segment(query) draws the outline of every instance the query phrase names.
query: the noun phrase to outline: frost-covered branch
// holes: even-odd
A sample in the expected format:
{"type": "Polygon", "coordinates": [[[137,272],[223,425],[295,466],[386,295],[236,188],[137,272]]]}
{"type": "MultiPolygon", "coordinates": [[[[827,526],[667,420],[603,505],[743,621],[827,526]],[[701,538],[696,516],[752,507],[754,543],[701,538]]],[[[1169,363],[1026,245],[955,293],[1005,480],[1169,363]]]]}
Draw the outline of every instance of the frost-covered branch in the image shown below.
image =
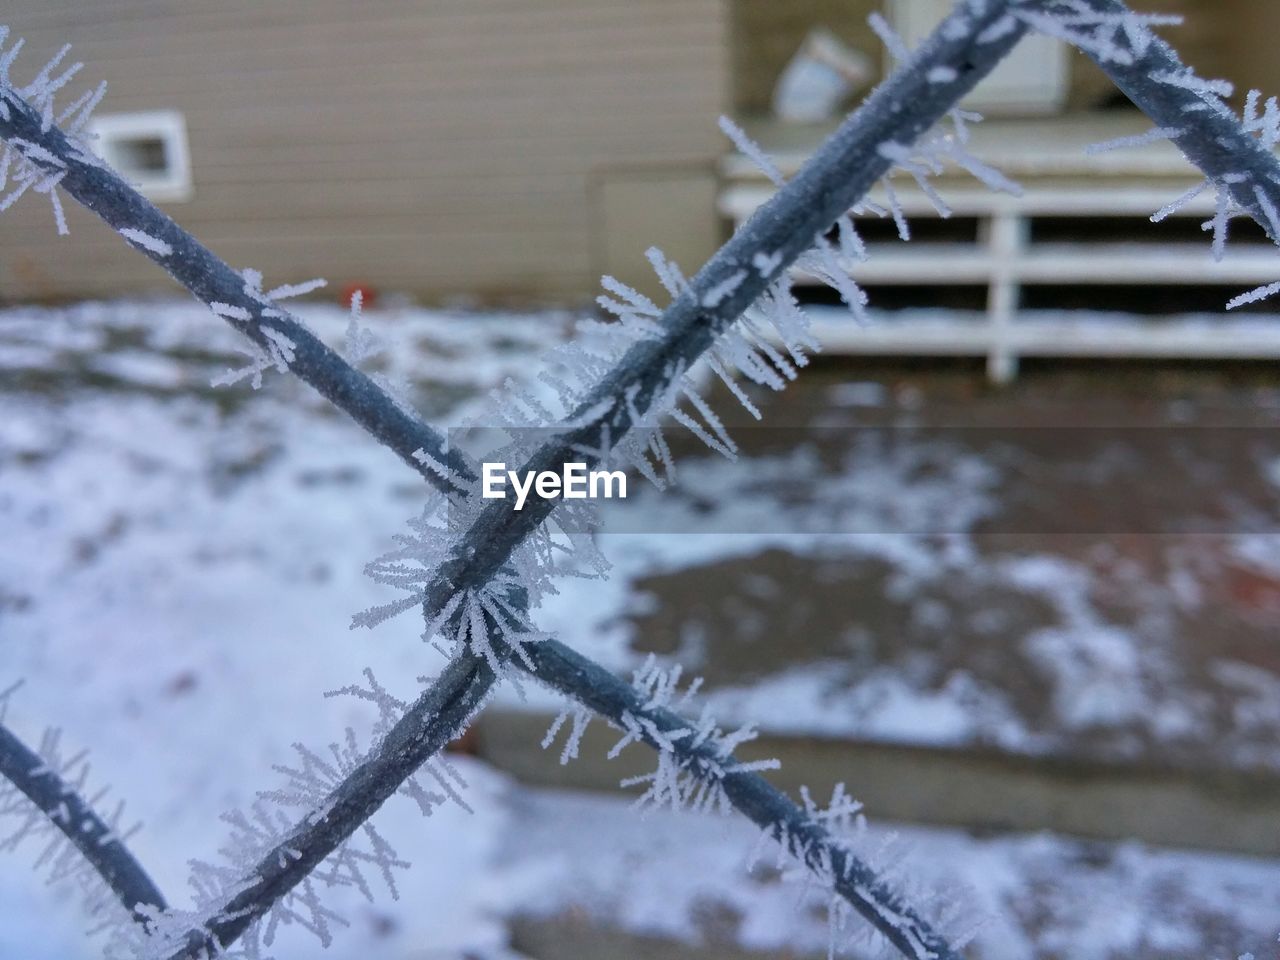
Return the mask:
{"type": "Polygon", "coordinates": [[[0,815],[15,816],[21,820],[17,827],[0,838],[0,848],[15,847],[30,836],[45,844],[39,861],[52,866],[54,877],[76,876],[74,861],[82,861],[138,923],[148,924],[151,918],[167,909],[166,901],[141,864],[132,856],[118,822],[119,811],[110,823],[96,812],[92,802],[82,792],[88,769],[81,754],[62,761],[57,755],[55,734],[42,753],[32,750],[0,722],[0,815]]]}
{"type": "Polygon", "coordinates": [[[660,757],[669,758],[674,768],[664,774],[667,783],[654,783],[658,796],[678,792],[677,800],[709,807],[726,802],[752,822],[860,914],[902,954],[914,960],[956,960],[959,956],[946,939],[889,884],[814,817],[754,771],[756,765],[741,762],[723,748],[724,742],[666,707],[653,704],[655,699],[558,641],[547,641],[531,647],[532,675],[549,687],[573,699],[659,751],[660,757]],[[674,778],[686,774],[694,782],[682,787],[674,778]]]}
{"type": "Polygon", "coordinates": [[[1041,14],[1023,13],[1024,21],[1075,45],[1095,62],[1211,182],[1224,186],[1239,209],[1257,221],[1273,240],[1280,242],[1280,226],[1274,212],[1280,205],[1280,163],[1264,141],[1246,131],[1239,116],[1221,99],[1232,92],[1228,83],[1200,78],[1184,64],[1173,47],[1156,35],[1141,14],[1135,14],[1120,0],[1059,0],[1041,14]]]}
{"type": "MultiPolygon", "coordinates": [[[[1009,15],[1015,4],[1004,0],[964,0],[912,57],[891,75],[777,192],[687,284],[671,283],[674,301],[652,321],[616,364],[581,394],[563,422],[542,424],[557,431],[555,438],[537,448],[519,470],[524,475],[561,471],[566,462],[583,462],[588,470],[610,458],[628,432],[670,412],[692,423],[676,406],[690,365],[711,351],[742,315],[765,298],[800,257],[824,242],[824,235],[901,159],[905,151],[942,118],[1012,49],[1027,27],[1009,15]]],[[[518,512],[507,499],[495,500],[476,512],[468,529],[455,540],[451,557],[443,561],[421,597],[427,620],[435,620],[462,594],[483,589],[511,560],[514,553],[563,500],[533,498],[518,512]]]]}
{"type": "Polygon", "coordinates": [[[230,947],[278,901],[296,887],[349,838],[434,755],[462,731],[481,708],[497,679],[482,659],[465,654],[454,661],[390,730],[377,749],[343,779],[322,804],[268,850],[245,876],[233,896],[202,917],[177,916],[158,944],[144,945],[146,957],[170,956],[176,960],[203,960],[197,933],[206,934],[224,948],[230,947]],[[158,952],[157,947],[165,943],[188,945],[158,952]]]}
{"type": "MultiPolygon", "coordinates": [[[[234,270],[117,175],[94,154],[74,124],[87,120],[86,103],[75,111],[53,112],[51,96],[62,85],[50,80],[49,67],[31,84],[19,89],[8,81],[8,69],[18,44],[3,56],[3,44],[8,31],[0,26],[0,139],[6,142],[0,164],[0,211],[29,190],[47,193],[56,202],[59,188],[97,215],[135,249],[159,265],[211,311],[247,337],[255,352],[256,373],[271,366],[291,371],[322,394],[425,477],[432,472],[414,453],[424,451],[462,473],[466,467],[445,451],[441,437],[395,401],[367,375],[345,362],[278,302],[312,288],[309,284],[263,292],[259,274],[234,270]],[[3,193],[9,178],[17,181],[7,196],[3,193]],[[71,121],[65,132],[55,120],[71,121]]],[[[60,226],[66,225],[59,203],[55,208],[60,226]]]]}
{"type": "MultiPolygon", "coordinates": [[[[1021,36],[1023,26],[1008,19],[1009,2],[966,0],[902,69],[895,73],[810,161],[689,283],[668,272],[674,302],[651,321],[618,363],[575,400],[555,439],[532,452],[524,470],[541,471],[574,459],[594,465],[607,459],[630,431],[672,408],[688,367],[716,345],[748,308],[772,297],[778,302],[787,269],[812,247],[828,250],[822,235],[890,169],[909,160],[907,150],[994,66],[1021,36]]],[[[481,639],[505,661],[521,604],[503,605],[487,588],[502,577],[515,551],[549,516],[553,502],[540,500],[516,513],[504,502],[477,512],[421,599],[429,621],[460,619],[459,598],[467,597],[471,652],[458,657],[373,754],[338,785],[326,803],[266,854],[224,905],[199,925],[225,947],[299,883],[468,720],[494,682],[494,665],[473,654],[481,639]]],[[[456,494],[469,474],[434,433],[391,402],[368,379],[354,372],[263,293],[257,275],[235,273],[102,166],[75,138],[64,135],[52,121],[50,108],[39,109],[6,83],[0,130],[38,191],[60,187],[95,211],[132,244],[178,278],[194,295],[256,343],[262,364],[296,371],[435,483],[456,494]]],[[[909,957],[936,956],[938,940],[855,860],[829,852],[838,889],[909,957]]],[[[821,829],[765,785],[741,781],[740,802],[751,816],[768,820],[779,839],[813,850],[812,867],[825,857],[821,829]]],[[[581,700],[616,707],[623,692],[612,687],[613,698],[578,689],[581,700]]],[[[566,688],[602,677],[570,672],[550,678],[566,688]]],[[[516,660],[536,675],[535,644],[516,660]]],[[[35,100],[47,96],[48,82],[27,89],[35,100]]],[[[718,424],[693,401],[714,434],[718,424]]],[[[761,367],[750,349],[747,365],[761,367]]],[[[707,758],[689,757],[695,768],[707,758]]]]}
{"type": "MultiPolygon", "coordinates": [[[[1217,211],[1206,227],[1213,233],[1213,254],[1220,259],[1224,252],[1230,215],[1241,211],[1257,222],[1274,243],[1280,244],[1280,164],[1274,152],[1280,141],[1280,109],[1274,96],[1260,112],[1260,93],[1250,91],[1243,119],[1223,100],[1232,93],[1231,83],[1202,78],[1182,62],[1175,49],[1150,29],[1181,18],[1144,15],[1130,10],[1121,0],[1055,0],[1040,9],[1021,9],[1018,16],[1027,24],[1077,47],[1103,70],[1124,94],[1156,124],[1150,138],[1171,140],[1204,175],[1206,181],[1153,215],[1156,221],[1166,218],[1199,194],[1209,190],[1217,195],[1217,211]]],[[[1280,282],[1238,297],[1228,306],[1235,306],[1280,292],[1280,282]]]]}
{"type": "MultiPolygon", "coordinates": [[[[774,765],[739,761],[725,747],[733,741],[656,703],[652,693],[641,690],[558,641],[548,639],[529,647],[529,662],[512,659],[529,676],[585,706],[626,731],[628,740],[646,743],[660,752],[660,772],[650,789],[656,800],[713,808],[730,806],[758,825],[765,834],[868,921],[871,926],[911,960],[958,960],[959,956],[944,937],[862,859],[828,831],[819,818],[801,808],[754,771],[774,765]]],[[[345,778],[320,809],[262,856],[237,895],[199,924],[198,932],[228,947],[267,913],[272,904],[300,883],[441,747],[462,732],[483,705],[497,678],[482,658],[464,653],[453,661],[443,675],[405,713],[382,744],[357,771],[345,778]]],[[[144,953],[178,960],[202,960],[197,930],[174,924],[168,932],[172,942],[191,944],[169,953],[144,953]]]]}
{"type": "MultiPolygon", "coordinates": [[[[689,282],[663,265],[674,302],[663,311],[637,301],[625,306],[640,333],[620,360],[577,393],[565,418],[537,425],[557,427],[556,439],[530,452],[524,471],[556,470],[567,460],[600,464],[618,450],[628,433],[666,412],[726,447],[715,420],[691,398],[705,422],[698,427],[675,406],[690,364],[722,346],[732,324],[763,301],[779,301],[786,270],[812,249],[831,254],[823,235],[849,211],[890,168],[928,172],[912,158],[910,147],[1012,48],[1029,23],[1081,45],[1204,171],[1221,193],[1280,241],[1280,173],[1269,150],[1280,130],[1272,110],[1254,126],[1260,141],[1221,104],[1222,88],[1196,78],[1117,0],[964,0],[920,51],[885,83],[789,183],[689,282]]],[[[345,774],[326,799],[246,871],[231,897],[195,924],[228,946],[345,842],[366,819],[475,715],[507,661],[607,717],[699,782],[700,796],[722,797],[787,847],[910,958],[955,956],[947,944],[855,855],[832,838],[822,824],[725,752],[723,740],[700,740],[688,722],[554,640],[519,646],[525,607],[513,582],[506,607],[490,586],[506,577],[516,550],[547,520],[556,502],[537,500],[517,514],[504,500],[474,512],[419,598],[429,622],[450,625],[468,646],[395,724],[376,750],[345,774]]],[[[7,81],[8,61],[0,56],[0,134],[18,160],[18,185],[0,207],[27,190],[48,194],[63,227],[57,188],[82,202],[257,345],[259,371],[271,365],[298,373],[446,493],[465,496],[475,473],[432,430],[330,351],[276,303],[296,290],[262,291],[258,275],[233,271],[111,173],[59,121],[78,122],[90,100],[55,118],[51,98],[71,74],[46,71],[20,91],[7,81]]],[[[178,940],[189,944],[173,956],[195,956],[198,940],[178,940]]],[[[818,257],[838,285],[838,264],[818,257]]]]}

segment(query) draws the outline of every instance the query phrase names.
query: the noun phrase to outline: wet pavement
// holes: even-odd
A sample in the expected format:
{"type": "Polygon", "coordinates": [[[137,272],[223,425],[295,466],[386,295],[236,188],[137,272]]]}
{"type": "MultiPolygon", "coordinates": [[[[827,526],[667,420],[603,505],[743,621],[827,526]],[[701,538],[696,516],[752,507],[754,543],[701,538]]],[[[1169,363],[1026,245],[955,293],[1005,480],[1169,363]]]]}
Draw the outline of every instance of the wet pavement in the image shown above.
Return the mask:
{"type": "Polygon", "coordinates": [[[835,361],[820,363],[784,394],[759,398],[768,428],[751,428],[742,415],[734,432],[745,460],[731,473],[711,467],[704,484],[693,447],[686,450],[679,488],[662,496],[681,498],[711,526],[726,504],[761,501],[772,523],[836,532],[818,548],[768,547],[637,578],[633,589],[645,599],[630,617],[633,649],[670,656],[705,677],[708,691],[741,689],[809,664],[820,670],[824,697],[857,705],[846,733],[854,737],[910,739],[880,730],[875,716],[886,705],[867,691],[888,674],[920,698],[943,695],[965,714],[960,742],[1028,754],[1152,763],[1191,768],[1280,768],[1280,430],[1280,378],[1263,366],[1210,369],[1104,365],[1034,368],[1009,388],[991,389],[975,368],[872,365],[835,361]],[[921,489],[932,490],[928,506],[919,506],[921,489]],[[781,457],[791,469],[769,469],[781,457]]]}

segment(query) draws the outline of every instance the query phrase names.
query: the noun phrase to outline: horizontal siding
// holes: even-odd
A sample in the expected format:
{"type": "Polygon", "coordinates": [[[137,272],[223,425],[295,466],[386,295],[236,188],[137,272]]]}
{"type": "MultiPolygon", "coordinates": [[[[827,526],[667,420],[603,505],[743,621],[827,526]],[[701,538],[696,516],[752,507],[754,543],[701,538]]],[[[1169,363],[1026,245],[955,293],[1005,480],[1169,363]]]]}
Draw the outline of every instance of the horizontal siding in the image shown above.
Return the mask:
{"type": "MultiPolygon", "coordinates": [[[[714,120],[727,106],[727,28],[724,0],[565,0],[532,4],[524,0],[270,0],[94,0],[11,0],[4,18],[28,43],[29,70],[65,42],[73,43],[87,82],[109,81],[105,112],[181,109],[191,131],[194,200],[165,209],[233,264],[261,268],[271,283],[324,274],[336,285],[359,281],[431,296],[464,293],[580,298],[594,290],[591,185],[610,170],[643,167],[711,170],[722,148],[714,120]]],[[[56,240],[43,198],[31,198],[0,218],[0,295],[7,299],[95,295],[167,289],[167,280],[87,215],[74,214],[72,238],[56,240]],[[57,278],[42,264],[58,262],[57,278]]]]}

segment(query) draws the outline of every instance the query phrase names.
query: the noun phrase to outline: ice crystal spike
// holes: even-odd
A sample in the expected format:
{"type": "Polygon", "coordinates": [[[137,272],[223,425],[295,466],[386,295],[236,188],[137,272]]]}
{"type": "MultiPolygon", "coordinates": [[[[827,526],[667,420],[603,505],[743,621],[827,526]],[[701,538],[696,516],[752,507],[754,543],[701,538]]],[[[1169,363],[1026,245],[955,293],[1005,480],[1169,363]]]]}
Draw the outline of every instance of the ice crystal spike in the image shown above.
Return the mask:
{"type": "Polygon", "coordinates": [[[23,45],[20,39],[9,43],[9,30],[3,27],[0,33],[0,119],[8,121],[19,111],[39,116],[41,133],[48,133],[56,123],[61,123],[65,152],[57,153],[45,146],[28,139],[14,137],[6,140],[0,153],[0,211],[6,210],[29,192],[48,196],[58,235],[69,233],[65,211],[57,189],[72,164],[99,165],[83,134],[93,110],[105,94],[105,85],[100,85],[60,110],[54,105],[58,96],[82,68],[79,63],[62,66],[71,47],[65,46],[41,68],[28,84],[18,87],[12,77],[12,67],[23,45]]]}

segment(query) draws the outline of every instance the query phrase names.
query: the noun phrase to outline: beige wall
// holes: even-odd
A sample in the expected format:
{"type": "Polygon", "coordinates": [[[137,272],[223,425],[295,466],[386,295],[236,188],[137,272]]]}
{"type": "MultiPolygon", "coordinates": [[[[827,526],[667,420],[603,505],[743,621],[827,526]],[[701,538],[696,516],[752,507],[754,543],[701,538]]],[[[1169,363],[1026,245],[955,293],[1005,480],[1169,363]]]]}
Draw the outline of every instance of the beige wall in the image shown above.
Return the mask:
{"type": "MultiPolygon", "coordinates": [[[[613,175],[706,179],[722,149],[715,120],[728,104],[727,25],[719,0],[92,0],[9,0],[2,18],[28,41],[28,70],[64,42],[74,43],[87,80],[111,83],[104,111],[181,109],[190,128],[195,190],[193,201],[164,208],[235,266],[255,266],[273,283],[326,275],[335,286],[354,281],[431,296],[580,298],[594,291],[602,259],[596,227],[604,213],[593,209],[613,175]]],[[[71,238],[55,239],[46,205],[32,198],[0,219],[0,296],[8,300],[109,294],[166,289],[166,279],[84,212],[73,211],[71,238]]],[[[688,224],[715,216],[675,203],[665,239],[679,240],[688,224]]],[[[609,237],[614,259],[631,243],[640,252],[665,236],[609,237]]]]}
{"type": "MultiPolygon", "coordinates": [[[[438,298],[462,293],[492,299],[578,300],[592,294],[602,270],[643,285],[642,253],[651,243],[671,249],[689,271],[711,251],[720,229],[709,201],[723,144],[714,124],[720,111],[762,112],[777,75],[812,25],[825,23],[857,48],[879,50],[865,19],[881,0],[215,0],[9,0],[1,18],[28,39],[28,68],[66,41],[86,63],[85,82],[108,79],[107,111],[180,109],[191,131],[195,198],[165,208],[235,266],[257,266],[271,283],[324,275],[336,286],[356,282],[438,298]],[[661,203],[662,183],[675,199],[661,203]]],[[[73,237],[57,240],[45,204],[31,197],[0,219],[0,300],[67,298],[170,289],[167,280],[82,211],[71,210],[73,237]]],[[[1280,64],[1269,45],[1280,30],[1280,4],[1271,0],[1140,0],[1141,10],[1185,12],[1189,24],[1164,31],[1202,73],[1280,94],[1280,64]]],[[[1109,82],[1081,56],[1073,53],[1071,107],[1088,107],[1111,93],[1109,82]]]]}

